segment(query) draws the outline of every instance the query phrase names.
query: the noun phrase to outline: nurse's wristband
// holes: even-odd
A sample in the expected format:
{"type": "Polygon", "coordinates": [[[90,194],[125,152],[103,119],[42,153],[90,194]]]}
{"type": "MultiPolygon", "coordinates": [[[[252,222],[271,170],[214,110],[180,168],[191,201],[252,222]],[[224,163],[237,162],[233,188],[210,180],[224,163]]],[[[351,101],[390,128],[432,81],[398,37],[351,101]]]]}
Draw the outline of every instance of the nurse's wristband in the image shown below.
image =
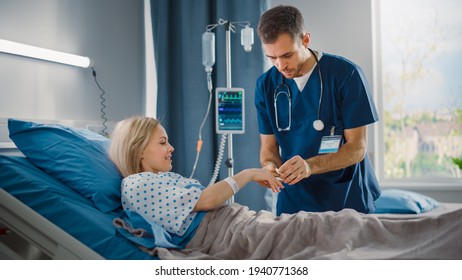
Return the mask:
{"type": "Polygon", "coordinates": [[[223,180],[229,185],[235,195],[240,189],[240,188],[236,181],[231,177],[228,177],[223,180]]]}
{"type": "Polygon", "coordinates": [[[305,168],[306,168],[307,176],[305,178],[309,177],[311,174],[311,168],[309,164],[306,160],[304,160],[305,168]]]}

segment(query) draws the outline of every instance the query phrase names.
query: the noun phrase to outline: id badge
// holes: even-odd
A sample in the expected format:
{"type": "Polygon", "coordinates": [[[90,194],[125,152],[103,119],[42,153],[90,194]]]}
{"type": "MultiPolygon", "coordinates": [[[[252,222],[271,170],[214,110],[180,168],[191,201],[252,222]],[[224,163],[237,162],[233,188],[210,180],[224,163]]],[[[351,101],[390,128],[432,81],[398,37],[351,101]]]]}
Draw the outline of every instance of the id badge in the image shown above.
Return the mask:
{"type": "Polygon", "coordinates": [[[342,138],[342,136],[340,135],[329,135],[331,136],[326,136],[322,137],[321,143],[319,151],[319,154],[333,153],[337,153],[339,149],[342,138]]]}

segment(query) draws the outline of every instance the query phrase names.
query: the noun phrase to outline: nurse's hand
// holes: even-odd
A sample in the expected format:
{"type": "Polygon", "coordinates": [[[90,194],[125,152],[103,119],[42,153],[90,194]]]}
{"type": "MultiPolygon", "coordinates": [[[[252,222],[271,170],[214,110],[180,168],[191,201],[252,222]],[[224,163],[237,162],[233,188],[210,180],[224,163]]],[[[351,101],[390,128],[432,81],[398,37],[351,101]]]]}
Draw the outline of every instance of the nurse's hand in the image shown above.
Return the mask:
{"type": "Polygon", "coordinates": [[[262,169],[267,170],[273,174],[273,176],[278,177],[280,176],[278,172],[277,171],[277,166],[273,163],[270,162],[266,164],[262,167],[262,169]]]}
{"type": "Polygon", "coordinates": [[[302,157],[298,156],[294,156],[294,157],[285,162],[280,168],[276,170],[280,175],[280,177],[284,183],[291,185],[295,184],[305,178],[309,177],[311,174],[311,169],[309,165],[302,157]]]}

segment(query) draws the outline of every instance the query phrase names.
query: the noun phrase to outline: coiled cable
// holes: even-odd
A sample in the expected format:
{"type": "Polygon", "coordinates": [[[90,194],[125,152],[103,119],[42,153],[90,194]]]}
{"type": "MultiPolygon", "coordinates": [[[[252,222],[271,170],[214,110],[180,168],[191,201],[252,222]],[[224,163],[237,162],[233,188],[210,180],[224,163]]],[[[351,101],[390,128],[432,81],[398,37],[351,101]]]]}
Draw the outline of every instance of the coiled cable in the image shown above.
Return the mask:
{"type": "Polygon", "coordinates": [[[221,137],[220,142],[218,155],[216,160],[214,169],[212,177],[208,185],[207,186],[214,184],[217,179],[220,169],[221,164],[223,157],[225,147],[227,136],[227,134],[222,134],[221,137]]]}
{"type": "Polygon", "coordinates": [[[101,118],[103,121],[102,126],[103,124],[103,129],[102,129],[100,134],[106,137],[108,137],[107,129],[107,125],[106,124],[108,120],[106,117],[105,109],[106,109],[105,103],[106,99],[104,98],[105,92],[100,85],[97,80],[96,76],[96,72],[93,66],[92,69],[92,73],[96,84],[100,90],[101,92],[100,97],[101,101],[100,103],[101,107],[100,110],[101,114],[101,118]]]}

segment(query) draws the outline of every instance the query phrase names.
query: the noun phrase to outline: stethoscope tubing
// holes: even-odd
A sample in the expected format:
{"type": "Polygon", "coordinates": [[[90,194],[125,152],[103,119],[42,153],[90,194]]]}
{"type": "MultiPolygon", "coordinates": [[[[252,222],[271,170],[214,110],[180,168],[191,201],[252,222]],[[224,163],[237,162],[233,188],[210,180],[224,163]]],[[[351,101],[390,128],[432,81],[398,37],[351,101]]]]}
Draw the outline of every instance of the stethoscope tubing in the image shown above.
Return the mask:
{"type": "MultiPolygon", "coordinates": [[[[285,84],[284,80],[284,76],[282,73],[282,79],[281,84],[277,86],[274,92],[274,100],[275,118],[276,124],[278,131],[289,131],[291,128],[291,122],[292,100],[292,95],[289,87],[285,84]],[[287,96],[289,103],[289,123],[287,127],[283,128],[279,127],[278,110],[277,102],[279,95],[284,94],[287,96]],[[283,87],[287,90],[281,90],[281,87],[283,87]]],[[[318,104],[318,118],[313,123],[313,127],[318,131],[323,131],[324,125],[320,117],[320,113],[321,109],[324,90],[323,89],[323,80],[317,56],[314,51],[308,48],[308,49],[314,56],[316,63],[318,69],[318,73],[320,81],[320,96],[318,104]]]]}
{"type": "Polygon", "coordinates": [[[283,83],[277,87],[275,91],[274,101],[275,115],[276,125],[278,129],[278,131],[286,131],[290,130],[291,126],[291,113],[292,109],[291,106],[292,106],[290,89],[289,88],[286,84],[283,83]],[[280,94],[284,94],[288,98],[289,110],[289,123],[287,127],[283,128],[282,129],[279,125],[279,121],[277,111],[278,113],[278,108],[277,101],[280,94]],[[281,87],[285,87],[286,88],[285,92],[284,90],[277,91],[281,87]]]}

